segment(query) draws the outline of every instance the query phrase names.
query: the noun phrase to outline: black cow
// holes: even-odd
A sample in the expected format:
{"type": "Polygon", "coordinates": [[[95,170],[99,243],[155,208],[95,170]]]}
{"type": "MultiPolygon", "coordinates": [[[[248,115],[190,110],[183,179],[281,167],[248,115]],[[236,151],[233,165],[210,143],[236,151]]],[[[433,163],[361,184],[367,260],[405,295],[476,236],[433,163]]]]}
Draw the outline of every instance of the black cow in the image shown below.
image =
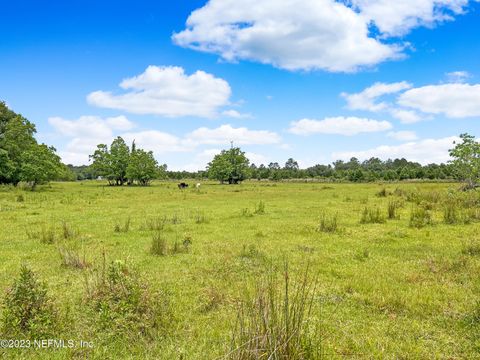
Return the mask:
{"type": "Polygon", "coordinates": [[[178,186],[179,189],[183,189],[188,188],[189,185],[187,183],[181,182],[183,183],[179,183],[178,186]]]}

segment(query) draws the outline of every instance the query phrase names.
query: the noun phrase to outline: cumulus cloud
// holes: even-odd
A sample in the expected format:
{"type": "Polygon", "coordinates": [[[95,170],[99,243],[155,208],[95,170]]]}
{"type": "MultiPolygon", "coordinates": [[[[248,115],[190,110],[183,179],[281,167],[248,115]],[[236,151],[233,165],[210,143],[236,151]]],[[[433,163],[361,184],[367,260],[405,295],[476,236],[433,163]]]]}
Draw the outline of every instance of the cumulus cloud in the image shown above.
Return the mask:
{"type": "Polygon", "coordinates": [[[440,22],[451,20],[468,9],[469,0],[408,0],[402,1],[380,0],[350,0],[346,1],[324,0],[261,0],[209,0],[207,4],[191,13],[186,22],[186,29],[173,35],[173,41],[178,45],[205,52],[218,54],[227,61],[248,60],[259,62],[290,70],[325,70],[335,72],[346,72],[355,71],[360,68],[374,66],[384,61],[402,57],[403,48],[407,45],[384,40],[389,37],[404,35],[419,26],[431,27],[440,22]],[[375,37],[370,30],[370,25],[375,25],[381,35],[375,37]]]}
{"type": "Polygon", "coordinates": [[[387,136],[396,140],[405,141],[412,141],[417,139],[418,138],[415,132],[413,131],[397,131],[395,132],[391,132],[387,133],[387,136]]]}
{"type": "Polygon", "coordinates": [[[352,8],[333,0],[281,0],[265,0],[261,1],[251,0],[210,0],[205,6],[192,12],[187,20],[186,29],[173,35],[174,42],[179,45],[201,51],[219,54],[226,61],[251,60],[290,70],[313,70],[320,69],[337,72],[347,72],[354,71],[361,67],[373,66],[386,60],[400,58],[400,47],[396,45],[389,45],[369,36],[368,22],[352,8]]]}
{"type": "Polygon", "coordinates": [[[171,66],[167,67],[149,66],[141,75],[125,79],[120,83],[120,87],[125,91],[122,95],[104,91],[96,91],[89,94],[87,100],[89,104],[100,107],[123,110],[131,113],[142,114],[152,114],[170,117],[190,116],[207,117],[213,117],[217,115],[219,108],[228,105],[231,92],[229,84],[224,80],[202,71],[198,71],[188,76],[183,68],[171,66]]]}
{"type": "Polygon", "coordinates": [[[301,120],[292,122],[289,131],[294,134],[299,135],[326,134],[335,134],[349,136],[356,135],[362,133],[368,133],[385,131],[391,129],[392,125],[387,121],[379,121],[365,118],[349,117],[335,117],[331,118],[326,118],[322,120],[303,119],[301,120]]]}
{"type": "Polygon", "coordinates": [[[341,96],[345,98],[347,102],[347,107],[352,110],[365,110],[375,112],[385,110],[390,106],[384,102],[377,102],[377,99],[385,95],[394,94],[412,87],[412,85],[407,82],[403,81],[402,82],[390,83],[382,83],[378,82],[358,93],[351,94],[347,93],[342,93],[341,96]]]}
{"type": "Polygon", "coordinates": [[[135,125],[129,120],[125,116],[111,117],[103,119],[103,118],[96,116],[83,116],[75,120],[69,120],[58,117],[52,117],[48,119],[49,124],[59,133],[66,136],[79,137],[89,137],[100,138],[111,137],[113,133],[113,130],[131,130],[135,125]]]}
{"type": "Polygon", "coordinates": [[[275,144],[280,143],[281,139],[277,133],[264,130],[251,130],[245,127],[235,128],[227,124],[216,128],[201,127],[186,135],[186,142],[193,144],[229,144],[231,140],[237,145],[250,145],[254,144],[259,145],[275,144]]]}
{"type": "Polygon", "coordinates": [[[463,118],[467,117],[480,116],[480,84],[473,85],[456,83],[452,84],[432,85],[411,89],[400,95],[398,100],[398,104],[428,113],[433,114],[443,114],[451,118],[463,118]]]}
{"type": "Polygon", "coordinates": [[[422,164],[435,163],[444,163],[450,160],[448,150],[452,148],[454,141],[459,141],[458,137],[453,136],[439,139],[427,139],[415,142],[409,142],[398,145],[384,145],[367,150],[359,151],[333,152],[332,159],[340,159],[347,160],[353,157],[363,160],[373,157],[377,157],[383,159],[405,158],[411,161],[415,161],[422,164]]]}
{"type": "Polygon", "coordinates": [[[421,121],[425,119],[426,118],[422,116],[415,111],[402,109],[398,108],[392,108],[388,110],[392,116],[400,121],[405,124],[410,124],[415,123],[421,121]]]}
{"type": "Polygon", "coordinates": [[[463,14],[466,10],[470,0],[404,0],[400,1],[382,0],[350,0],[353,5],[367,21],[374,23],[380,32],[385,36],[399,36],[407,34],[413,29],[421,26],[432,27],[436,24],[446,21],[453,20],[455,15],[463,14]]]}

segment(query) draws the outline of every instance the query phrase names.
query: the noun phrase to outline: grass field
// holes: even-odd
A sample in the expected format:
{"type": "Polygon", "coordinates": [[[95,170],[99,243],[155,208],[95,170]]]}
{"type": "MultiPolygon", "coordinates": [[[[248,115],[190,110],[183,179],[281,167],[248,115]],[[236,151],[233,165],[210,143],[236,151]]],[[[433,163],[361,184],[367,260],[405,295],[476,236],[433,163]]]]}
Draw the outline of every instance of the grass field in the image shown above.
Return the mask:
{"type": "MultiPolygon", "coordinates": [[[[52,338],[92,341],[94,348],[52,349],[0,349],[0,356],[23,358],[92,358],[211,359],[237,356],[231,338],[237,333],[242,306],[258,295],[269,274],[277,274],[279,288],[283,286],[284,266],[287,261],[290,287],[305,281],[316,286],[307,291],[313,302],[300,331],[300,343],[309,338],[316,358],[480,359],[480,198],[477,193],[457,193],[458,184],[397,183],[387,184],[345,184],[248,182],[234,187],[205,182],[200,189],[179,190],[175,183],[159,182],[150,187],[108,187],[99,182],[75,183],[54,183],[32,192],[0,187],[0,288],[3,296],[20,271],[21,264],[27,264],[48,287],[58,318],[52,338]],[[106,320],[88,297],[90,283],[116,260],[136,274],[149,304],[162,314],[153,331],[131,327],[136,320],[152,328],[148,310],[137,318],[106,320]],[[156,254],[151,253],[154,240],[156,254]]],[[[292,303],[298,300],[293,292],[292,303]]]]}

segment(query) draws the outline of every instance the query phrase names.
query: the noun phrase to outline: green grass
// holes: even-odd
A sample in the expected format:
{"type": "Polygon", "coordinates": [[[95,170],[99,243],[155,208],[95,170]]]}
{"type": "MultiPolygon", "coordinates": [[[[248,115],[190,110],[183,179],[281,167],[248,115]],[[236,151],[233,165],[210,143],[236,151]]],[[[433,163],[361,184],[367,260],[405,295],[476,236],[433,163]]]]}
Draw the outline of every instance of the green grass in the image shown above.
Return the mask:
{"type": "MultiPolygon", "coordinates": [[[[315,358],[335,359],[352,358],[480,358],[480,221],[473,215],[468,223],[445,221],[445,208],[454,195],[459,214],[478,214],[479,198],[477,193],[455,193],[459,185],[446,183],[338,184],[249,182],[234,186],[204,183],[199,191],[192,189],[179,191],[175,183],[157,182],[150,187],[108,187],[99,182],[55,183],[32,192],[0,186],[0,287],[2,304],[7,290],[19,275],[22,263],[28,265],[40,281],[45,281],[59,320],[55,338],[93,341],[93,349],[0,349],[0,357],[30,359],[96,358],[101,359],[137,358],[154,359],[213,359],[231,356],[232,346],[239,337],[236,331],[243,304],[253,304],[263,297],[258,290],[274,268],[282,278],[284,263],[288,261],[291,288],[302,287],[305,276],[315,279],[315,292],[304,322],[295,326],[302,329],[302,337],[315,339],[315,358]],[[125,264],[132,288],[125,302],[133,311],[108,297],[108,309],[121,309],[126,315],[115,315],[115,329],[126,327],[128,331],[108,331],[96,321],[99,309],[93,307],[89,295],[88,278],[100,279],[108,264],[125,264]],[[420,227],[411,225],[411,217],[419,211],[428,211],[432,220],[420,227]],[[167,245],[164,257],[151,252],[157,234],[167,245]],[[325,216],[334,217],[342,231],[330,231],[325,216]],[[156,325],[148,331],[137,330],[153,321],[156,325]],[[161,322],[157,323],[149,315],[158,312],[161,322]],[[388,212],[394,202],[399,204],[393,215],[388,212]],[[140,326],[126,326],[137,317],[140,326]],[[321,218],[325,220],[325,231],[319,231],[321,218]],[[366,216],[383,221],[360,221],[366,216]],[[142,304],[163,304],[152,309],[142,304]]],[[[262,309],[283,309],[276,305],[251,309],[251,314],[261,314],[262,309]]],[[[281,288],[274,296],[294,302],[296,295],[281,297],[281,288]]],[[[290,323],[289,319],[280,316],[277,324],[290,323]]],[[[109,294],[104,288],[98,287],[99,294],[109,294]]],[[[281,325],[268,327],[283,332],[281,325]]],[[[283,308],[296,308],[294,303],[283,308]]],[[[117,293],[123,286],[115,285],[117,293]]]]}

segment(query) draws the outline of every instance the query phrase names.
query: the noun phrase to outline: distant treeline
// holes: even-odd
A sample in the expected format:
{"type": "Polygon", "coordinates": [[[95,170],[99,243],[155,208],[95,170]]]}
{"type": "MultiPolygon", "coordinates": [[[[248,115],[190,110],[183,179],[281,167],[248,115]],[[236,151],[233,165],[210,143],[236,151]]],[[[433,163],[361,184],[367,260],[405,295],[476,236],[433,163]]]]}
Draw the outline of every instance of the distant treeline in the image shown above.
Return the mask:
{"type": "MultiPolygon", "coordinates": [[[[328,165],[317,165],[304,169],[300,169],[298,164],[294,159],[290,159],[282,166],[276,162],[265,165],[250,164],[248,174],[249,179],[265,180],[308,179],[322,179],[340,181],[365,182],[380,180],[389,181],[415,179],[434,180],[455,179],[453,165],[439,164],[431,164],[423,166],[416,162],[412,162],[405,159],[399,159],[382,161],[378,158],[374,158],[361,162],[356,157],[347,162],[340,160],[328,165]]],[[[208,171],[191,172],[187,171],[171,171],[165,170],[160,178],[173,180],[190,179],[208,179],[208,171]]],[[[97,175],[91,166],[79,166],[67,165],[75,175],[77,180],[96,179],[97,175]]]]}

